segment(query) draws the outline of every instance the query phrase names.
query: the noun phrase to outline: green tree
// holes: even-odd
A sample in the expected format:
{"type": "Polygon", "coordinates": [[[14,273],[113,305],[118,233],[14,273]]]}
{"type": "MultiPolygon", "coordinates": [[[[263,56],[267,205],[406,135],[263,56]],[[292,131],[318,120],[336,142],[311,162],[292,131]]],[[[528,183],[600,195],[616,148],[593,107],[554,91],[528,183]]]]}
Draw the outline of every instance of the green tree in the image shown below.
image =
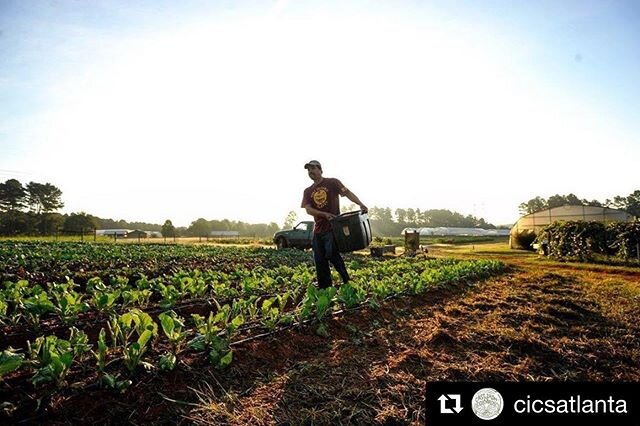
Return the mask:
{"type": "Polygon", "coordinates": [[[564,196],[557,194],[554,195],[548,198],[547,203],[547,207],[550,208],[560,207],[566,204],[566,199],[564,196]]]}
{"type": "Polygon", "coordinates": [[[96,229],[97,225],[97,218],[81,211],[80,213],[72,213],[65,219],[63,227],[64,231],[69,232],[80,232],[87,233],[96,229]]]}
{"type": "Polygon", "coordinates": [[[615,196],[612,203],[613,207],[623,210],[637,217],[640,217],[640,190],[636,190],[630,194],[626,197],[620,196],[615,196]]]}
{"type": "Polygon", "coordinates": [[[396,220],[397,222],[402,224],[406,223],[406,212],[405,210],[401,208],[397,208],[395,211],[396,220]]]}
{"type": "Polygon", "coordinates": [[[63,207],[64,203],[61,201],[62,191],[58,188],[50,183],[42,184],[35,182],[30,182],[26,188],[26,199],[31,211],[37,214],[53,212],[63,207]]]}
{"type": "Polygon", "coordinates": [[[171,237],[175,237],[175,228],[171,221],[172,220],[167,219],[163,225],[161,231],[162,234],[164,238],[171,237]]]}
{"type": "Polygon", "coordinates": [[[413,208],[408,208],[406,211],[406,220],[408,224],[414,225],[416,224],[416,220],[415,211],[413,208]]]}
{"type": "Polygon", "coordinates": [[[604,204],[597,200],[594,200],[596,199],[590,201],[586,199],[584,199],[581,201],[583,205],[588,206],[597,206],[602,207],[603,205],[604,204]]]}
{"type": "Polygon", "coordinates": [[[520,213],[524,215],[534,213],[541,210],[546,209],[548,205],[546,200],[539,196],[536,197],[526,202],[520,204],[519,209],[520,213]]]}
{"type": "Polygon", "coordinates": [[[383,208],[380,213],[381,215],[381,219],[386,222],[390,223],[393,222],[393,217],[391,209],[387,207],[388,208],[383,208]]]}
{"type": "Polygon", "coordinates": [[[15,179],[10,179],[5,182],[0,184],[0,211],[15,211],[20,210],[26,206],[26,191],[20,182],[15,179]]]}
{"type": "Polygon", "coordinates": [[[208,237],[211,231],[211,225],[205,218],[200,218],[192,222],[188,230],[189,234],[193,236],[199,237],[201,242],[202,237],[208,237]]]}
{"type": "Polygon", "coordinates": [[[35,228],[34,222],[35,216],[16,210],[10,210],[5,212],[0,212],[0,234],[10,236],[20,235],[32,233],[35,228]]]}
{"type": "Polygon", "coordinates": [[[565,203],[571,205],[582,205],[584,204],[583,201],[578,198],[575,194],[571,193],[564,197],[565,199],[565,203]]]}
{"type": "Polygon", "coordinates": [[[295,224],[298,218],[297,213],[294,211],[290,211],[287,216],[285,220],[283,225],[283,229],[291,229],[295,224]]]}
{"type": "Polygon", "coordinates": [[[640,217],[640,190],[636,190],[632,193],[626,197],[627,202],[626,205],[626,211],[631,214],[637,217],[640,217]]]}
{"type": "Polygon", "coordinates": [[[61,214],[57,213],[41,213],[38,217],[37,227],[41,235],[50,235],[55,234],[57,230],[63,227],[65,219],[61,214]]]}

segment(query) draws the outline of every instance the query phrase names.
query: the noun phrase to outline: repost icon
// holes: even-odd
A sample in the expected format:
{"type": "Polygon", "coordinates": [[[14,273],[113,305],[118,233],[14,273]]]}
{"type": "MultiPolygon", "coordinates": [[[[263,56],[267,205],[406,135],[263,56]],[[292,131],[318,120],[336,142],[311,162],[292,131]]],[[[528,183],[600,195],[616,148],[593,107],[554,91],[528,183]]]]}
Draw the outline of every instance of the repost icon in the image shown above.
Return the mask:
{"type": "Polygon", "coordinates": [[[438,399],[440,402],[440,412],[443,414],[448,414],[459,413],[463,408],[461,405],[461,395],[457,394],[450,394],[444,395],[443,393],[438,399]],[[451,402],[449,401],[453,401],[453,405],[451,402]]]}

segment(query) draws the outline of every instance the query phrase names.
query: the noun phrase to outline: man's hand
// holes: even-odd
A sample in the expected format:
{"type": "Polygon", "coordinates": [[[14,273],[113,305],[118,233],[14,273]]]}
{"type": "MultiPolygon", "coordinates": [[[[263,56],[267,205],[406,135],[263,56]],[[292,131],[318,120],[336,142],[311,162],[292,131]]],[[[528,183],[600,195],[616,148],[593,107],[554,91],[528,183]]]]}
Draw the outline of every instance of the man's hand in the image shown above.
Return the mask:
{"type": "Polygon", "coordinates": [[[362,204],[359,205],[359,206],[362,212],[366,214],[367,212],[368,214],[368,207],[366,205],[362,204]]]}
{"type": "Polygon", "coordinates": [[[328,212],[325,212],[324,217],[328,220],[329,220],[333,219],[336,215],[333,214],[328,212]]]}

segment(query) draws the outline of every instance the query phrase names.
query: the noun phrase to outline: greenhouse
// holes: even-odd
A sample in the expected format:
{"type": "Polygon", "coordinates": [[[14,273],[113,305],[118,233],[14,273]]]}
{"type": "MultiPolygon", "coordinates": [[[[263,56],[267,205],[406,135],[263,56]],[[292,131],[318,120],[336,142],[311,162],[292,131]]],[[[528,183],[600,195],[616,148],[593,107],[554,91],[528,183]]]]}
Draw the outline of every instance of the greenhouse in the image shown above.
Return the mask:
{"type": "Polygon", "coordinates": [[[530,234],[536,234],[541,230],[550,224],[559,221],[594,221],[606,224],[613,222],[631,222],[636,218],[632,215],[622,210],[598,206],[572,205],[567,205],[543,210],[523,216],[515,223],[510,232],[510,248],[527,248],[516,243],[516,236],[527,233],[530,234]]]}

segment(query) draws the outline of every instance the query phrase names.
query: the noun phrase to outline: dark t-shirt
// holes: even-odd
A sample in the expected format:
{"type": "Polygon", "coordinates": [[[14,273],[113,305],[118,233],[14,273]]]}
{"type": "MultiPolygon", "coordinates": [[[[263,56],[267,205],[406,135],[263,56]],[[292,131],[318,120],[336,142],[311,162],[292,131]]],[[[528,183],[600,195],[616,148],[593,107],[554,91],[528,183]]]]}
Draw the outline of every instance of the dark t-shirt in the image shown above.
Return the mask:
{"type": "MultiPolygon", "coordinates": [[[[318,210],[336,215],[340,215],[339,195],[345,195],[348,191],[346,187],[337,179],[333,178],[323,178],[320,183],[312,185],[304,190],[303,198],[301,207],[305,207],[308,205],[318,210]]],[[[314,217],[315,222],[314,233],[319,234],[329,231],[331,228],[329,221],[323,217],[314,217]]]]}

